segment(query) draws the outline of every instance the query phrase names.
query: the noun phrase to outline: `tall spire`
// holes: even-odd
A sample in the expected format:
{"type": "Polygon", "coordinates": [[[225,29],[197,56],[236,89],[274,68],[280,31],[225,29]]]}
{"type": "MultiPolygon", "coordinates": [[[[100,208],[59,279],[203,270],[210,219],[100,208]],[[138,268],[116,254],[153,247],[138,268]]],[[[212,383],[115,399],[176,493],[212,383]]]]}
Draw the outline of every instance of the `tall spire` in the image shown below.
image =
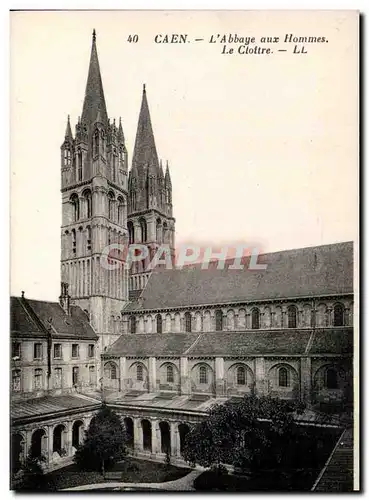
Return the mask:
{"type": "Polygon", "coordinates": [[[152,127],[147,98],[145,83],[143,87],[142,101],[138,123],[135,143],[132,162],[132,167],[144,168],[152,163],[158,169],[158,159],[152,127]]]}
{"type": "Polygon", "coordinates": [[[168,187],[170,186],[171,188],[171,180],[170,176],[169,167],[168,161],[167,160],[166,165],[165,179],[165,183],[168,187]]]}
{"type": "Polygon", "coordinates": [[[73,140],[73,137],[71,129],[70,121],[70,117],[68,114],[67,123],[65,134],[65,139],[69,139],[73,140]]]}
{"type": "Polygon", "coordinates": [[[124,144],[125,140],[122,125],[121,118],[120,116],[119,120],[118,135],[117,133],[118,142],[124,144]]]}
{"type": "Polygon", "coordinates": [[[89,126],[95,122],[99,111],[101,116],[101,121],[106,127],[108,123],[108,118],[107,113],[100,70],[97,52],[96,41],[96,33],[93,29],[90,63],[83,106],[82,117],[82,122],[87,124],[89,126]]]}

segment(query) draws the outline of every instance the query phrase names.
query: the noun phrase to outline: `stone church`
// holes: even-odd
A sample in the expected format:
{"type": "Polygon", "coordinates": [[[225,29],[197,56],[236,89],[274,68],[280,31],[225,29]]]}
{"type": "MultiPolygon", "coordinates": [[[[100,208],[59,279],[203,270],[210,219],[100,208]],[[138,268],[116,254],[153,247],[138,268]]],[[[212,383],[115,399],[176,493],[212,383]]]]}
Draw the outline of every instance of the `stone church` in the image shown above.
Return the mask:
{"type": "Polygon", "coordinates": [[[267,268],[258,271],[234,270],[228,261],[223,269],[202,269],[198,264],[178,269],[148,269],[148,263],[159,247],[165,243],[174,259],[175,235],[171,178],[168,162],[163,163],[157,153],[145,86],[143,91],[131,168],[121,120],[109,119],[105,100],[94,31],[83,109],[73,134],[69,116],[61,149],[62,226],[61,231],[61,294],[58,302],[31,300],[24,295],[11,298],[11,419],[13,472],[17,471],[26,454],[45,455],[48,469],[60,467],[70,462],[94,414],[104,401],[117,411],[125,424],[132,455],[163,461],[168,453],[173,462],[180,465],[184,439],[190,425],[204,418],[211,405],[252,392],[305,401],[307,410],[300,418],[302,424],[316,425],[326,420],[326,409],[338,416],[352,410],[353,314],[353,244],[349,242],[277,252],[259,256],[267,268]],[[128,265],[123,251],[108,254],[111,270],[102,261],[105,250],[113,245],[145,244],[149,250],[147,259],[128,265]]]}

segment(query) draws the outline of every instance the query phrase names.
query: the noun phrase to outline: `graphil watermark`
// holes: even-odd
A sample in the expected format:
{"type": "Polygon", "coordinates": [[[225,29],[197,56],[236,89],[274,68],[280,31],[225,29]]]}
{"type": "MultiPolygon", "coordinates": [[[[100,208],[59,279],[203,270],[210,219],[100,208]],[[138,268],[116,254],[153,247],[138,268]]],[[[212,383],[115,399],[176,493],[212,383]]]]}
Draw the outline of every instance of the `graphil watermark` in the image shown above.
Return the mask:
{"type": "Polygon", "coordinates": [[[118,243],[114,243],[105,247],[101,255],[101,265],[108,270],[115,270],[124,265],[128,270],[141,263],[143,271],[151,271],[156,268],[175,269],[182,269],[189,266],[195,266],[200,269],[205,270],[212,269],[225,270],[239,270],[264,271],[267,267],[267,263],[258,261],[261,254],[259,247],[253,246],[248,246],[244,244],[226,245],[219,247],[190,244],[184,244],[177,247],[174,252],[171,248],[169,244],[163,244],[155,248],[155,249],[145,244],[132,244],[126,245],[118,243]]]}

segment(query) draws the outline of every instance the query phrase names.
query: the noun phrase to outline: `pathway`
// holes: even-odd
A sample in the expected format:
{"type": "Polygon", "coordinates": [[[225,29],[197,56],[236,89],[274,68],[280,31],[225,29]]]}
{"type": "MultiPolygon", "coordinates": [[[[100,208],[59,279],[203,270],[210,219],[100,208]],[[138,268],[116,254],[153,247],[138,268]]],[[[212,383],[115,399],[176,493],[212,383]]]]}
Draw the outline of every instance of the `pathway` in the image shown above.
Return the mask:
{"type": "Polygon", "coordinates": [[[195,491],[193,484],[194,480],[204,471],[196,469],[185,476],[177,480],[159,483],[135,483],[113,482],[107,482],[95,484],[88,484],[65,489],[60,491],[83,491],[99,489],[131,488],[136,489],[154,489],[166,491],[195,491]]]}

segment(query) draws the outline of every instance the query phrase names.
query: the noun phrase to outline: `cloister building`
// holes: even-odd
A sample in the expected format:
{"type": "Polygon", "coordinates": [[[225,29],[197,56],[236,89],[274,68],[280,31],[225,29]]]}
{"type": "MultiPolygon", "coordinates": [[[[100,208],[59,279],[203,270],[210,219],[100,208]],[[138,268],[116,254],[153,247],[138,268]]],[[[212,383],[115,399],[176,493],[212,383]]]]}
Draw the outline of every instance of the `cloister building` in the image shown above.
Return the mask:
{"type": "Polygon", "coordinates": [[[15,472],[29,452],[36,456],[45,455],[48,469],[70,463],[94,414],[104,401],[118,412],[126,428],[129,448],[137,456],[163,461],[168,453],[172,461],[181,464],[184,439],[191,425],[205,417],[211,405],[251,393],[305,401],[307,410],[299,419],[306,424],[319,423],[321,413],[328,405],[336,413],[350,410],[352,403],[352,369],[354,298],[353,293],[353,244],[349,242],[259,255],[258,262],[266,265],[264,270],[233,269],[229,261],[222,269],[203,269],[198,265],[177,269],[149,269],[147,264],[159,246],[165,243],[174,257],[175,235],[171,178],[168,163],[165,172],[157,153],[145,86],[143,92],[131,168],[128,172],[128,154],[121,119],[118,124],[108,118],[94,34],[83,109],[73,135],[69,117],[61,150],[62,225],[61,230],[61,294],[58,302],[29,300],[25,295],[11,298],[11,397],[12,465],[15,472]],[[123,252],[108,253],[107,260],[114,265],[112,269],[103,264],[105,250],[114,243],[145,243],[148,248],[148,258],[128,268],[123,252]]]}

